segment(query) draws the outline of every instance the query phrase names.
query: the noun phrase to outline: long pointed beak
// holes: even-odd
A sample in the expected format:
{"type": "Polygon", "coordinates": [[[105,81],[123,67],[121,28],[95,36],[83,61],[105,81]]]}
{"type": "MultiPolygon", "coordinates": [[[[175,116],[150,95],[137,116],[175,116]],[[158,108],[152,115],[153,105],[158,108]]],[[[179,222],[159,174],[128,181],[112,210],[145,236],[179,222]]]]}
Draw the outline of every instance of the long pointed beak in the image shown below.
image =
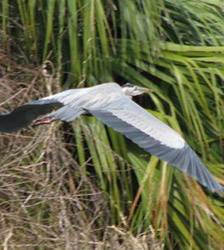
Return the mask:
{"type": "Polygon", "coordinates": [[[138,87],[138,90],[143,93],[150,93],[155,92],[151,89],[150,89],[142,87],[138,87]]]}

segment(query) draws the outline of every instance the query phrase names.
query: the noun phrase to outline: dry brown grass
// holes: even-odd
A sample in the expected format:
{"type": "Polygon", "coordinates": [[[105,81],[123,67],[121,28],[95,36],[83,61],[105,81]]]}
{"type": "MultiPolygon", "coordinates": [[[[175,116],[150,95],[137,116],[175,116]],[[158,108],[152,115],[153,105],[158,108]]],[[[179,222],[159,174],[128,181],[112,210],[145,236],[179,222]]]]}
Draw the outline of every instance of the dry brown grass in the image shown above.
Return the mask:
{"type": "MultiPolygon", "coordinates": [[[[69,149],[73,148],[75,153],[75,143],[67,141],[65,131],[59,129],[60,123],[55,123],[48,126],[30,127],[17,133],[0,135],[0,175],[0,240],[2,249],[162,249],[162,245],[154,239],[153,230],[141,235],[135,236],[126,229],[109,224],[111,220],[107,196],[99,188],[91,175],[84,175],[81,168],[74,158],[69,149]]],[[[6,112],[25,102],[47,94],[48,90],[39,69],[25,69],[16,65],[5,55],[1,51],[0,78],[0,112],[6,112]]]]}

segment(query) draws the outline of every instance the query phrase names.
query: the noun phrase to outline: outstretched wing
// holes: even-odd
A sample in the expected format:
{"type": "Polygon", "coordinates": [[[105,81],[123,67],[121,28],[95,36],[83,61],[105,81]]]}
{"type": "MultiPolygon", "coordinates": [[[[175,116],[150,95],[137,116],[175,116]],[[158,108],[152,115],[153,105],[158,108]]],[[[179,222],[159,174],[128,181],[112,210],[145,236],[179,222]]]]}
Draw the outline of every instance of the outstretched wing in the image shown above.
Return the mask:
{"type": "Polygon", "coordinates": [[[37,119],[40,116],[47,114],[48,117],[53,117],[60,120],[69,121],[73,120],[82,113],[85,111],[77,109],[71,105],[72,101],[75,97],[79,90],[73,89],[74,90],[69,90],[47,97],[34,101],[25,104],[13,110],[12,112],[0,115],[0,132],[13,132],[18,130],[31,124],[33,120],[37,119]]]}
{"type": "Polygon", "coordinates": [[[203,185],[212,191],[224,192],[224,187],[217,182],[194,152],[179,134],[135,103],[125,96],[114,102],[99,110],[89,108],[87,110],[105,124],[124,135],[148,152],[156,156],[181,170],[200,182],[203,185]]]}

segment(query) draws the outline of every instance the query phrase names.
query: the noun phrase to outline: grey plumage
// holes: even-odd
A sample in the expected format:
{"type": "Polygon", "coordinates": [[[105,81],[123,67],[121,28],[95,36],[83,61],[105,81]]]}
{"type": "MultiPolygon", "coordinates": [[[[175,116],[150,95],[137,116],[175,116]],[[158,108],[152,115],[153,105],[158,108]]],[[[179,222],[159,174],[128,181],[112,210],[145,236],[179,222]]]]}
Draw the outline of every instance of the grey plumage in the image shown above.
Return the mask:
{"type": "Polygon", "coordinates": [[[96,117],[105,124],[111,127],[115,130],[123,134],[128,138],[137,144],[146,151],[154,155],[176,167],[198,181],[209,189],[214,192],[224,192],[224,187],[217,182],[197,156],[185,141],[179,134],[145,110],[131,100],[132,96],[140,94],[148,90],[129,84],[122,88],[117,83],[106,83],[94,87],[69,90],[35,101],[26,104],[16,109],[11,113],[0,115],[0,132],[10,132],[15,131],[30,124],[34,120],[41,115],[45,115],[44,118],[52,118],[67,121],[72,121],[80,115],[88,112],[96,117]]]}

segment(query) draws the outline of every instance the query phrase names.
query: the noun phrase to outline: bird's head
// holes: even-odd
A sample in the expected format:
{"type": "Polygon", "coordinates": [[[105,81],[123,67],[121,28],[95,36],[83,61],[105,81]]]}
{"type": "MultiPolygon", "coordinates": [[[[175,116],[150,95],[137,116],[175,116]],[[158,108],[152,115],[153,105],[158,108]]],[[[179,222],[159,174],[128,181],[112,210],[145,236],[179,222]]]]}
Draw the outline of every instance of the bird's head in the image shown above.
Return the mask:
{"type": "Polygon", "coordinates": [[[129,97],[131,97],[139,95],[146,93],[150,93],[154,91],[152,90],[147,88],[141,87],[135,85],[130,83],[127,83],[122,86],[122,90],[125,94],[126,95],[129,97]]]}

